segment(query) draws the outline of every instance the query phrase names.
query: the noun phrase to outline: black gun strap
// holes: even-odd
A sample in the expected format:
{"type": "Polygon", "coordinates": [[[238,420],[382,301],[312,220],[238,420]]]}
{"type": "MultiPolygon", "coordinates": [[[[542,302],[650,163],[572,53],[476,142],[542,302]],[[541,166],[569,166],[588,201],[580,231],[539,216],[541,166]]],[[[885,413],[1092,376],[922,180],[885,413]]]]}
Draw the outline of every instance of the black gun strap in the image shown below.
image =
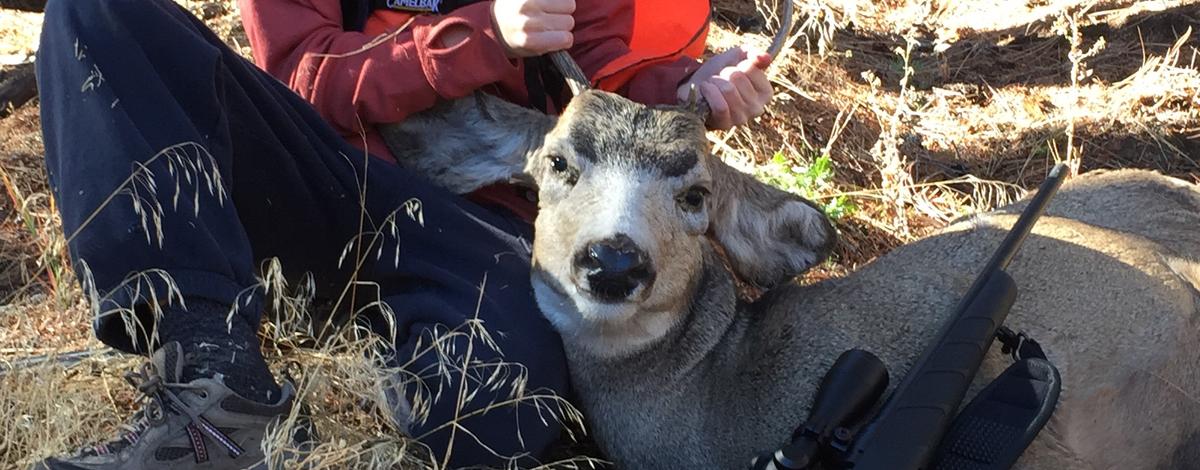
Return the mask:
{"type": "Polygon", "coordinates": [[[1005,354],[1009,354],[1013,357],[1014,361],[1019,361],[1026,358],[1035,358],[1049,360],[1038,342],[1031,337],[1027,335],[1024,331],[1016,332],[1005,326],[1001,326],[996,333],[996,339],[1000,342],[1002,347],[1001,352],[1005,354]]]}
{"type": "MultiPolygon", "coordinates": [[[[1043,357],[1023,357],[1013,364],[978,394],[957,417],[941,443],[932,468],[936,470],[999,470],[1011,468],[1050,418],[1057,403],[1061,387],[1061,378],[1056,368],[1043,357]]],[[[1027,349],[1029,355],[1033,355],[1033,349],[1027,349]]]]}
{"type": "Polygon", "coordinates": [[[542,112],[554,114],[560,112],[565,108],[564,91],[566,87],[566,82],[562,75],[554,66],[547,55],[524,58],[525,82],[528,94],[528,101],[529,107],[542,112]]]}

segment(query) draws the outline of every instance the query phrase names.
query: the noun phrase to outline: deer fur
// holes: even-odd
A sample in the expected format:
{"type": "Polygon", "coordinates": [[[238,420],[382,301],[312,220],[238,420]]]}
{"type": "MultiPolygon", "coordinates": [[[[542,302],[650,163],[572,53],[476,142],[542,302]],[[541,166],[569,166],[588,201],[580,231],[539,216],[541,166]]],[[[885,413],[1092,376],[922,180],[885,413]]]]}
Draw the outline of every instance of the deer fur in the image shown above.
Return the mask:
{"type": "MultiPolygon", "coordinates": [[[[487,98],[468,98],[384,130],[387,136],[407,139],[395,148],[402,161],[461,193],[482,181],[463,169],[485,168],[492,181],[530,179],[539,189],[532,278],[539,307],[563,335],[575,388],[599,446],[619,468],[647,470],[674,468],[739,469],[758,453],[779,448],[805,416],[819,380],[842,351],[862,347],[883,359],[896,384],[939,330],[1024,204],[957,221],[937,234],[901,247],[845,277],[802,286],[791,279],[826,257],[837,236],[828,221],[811,202],[760,183],[711,156],[700,117],[684,108],[647,108],[606,92],[588,91],[575,98],[559,119],[487,98]],[[648,255],[657,276],[652,286],[633,291],[627,302],[601,303],[586,296],[570,263],[582,244],[618,232],[626,234],[648,255]],[[737,299],[734,275],[768,289],[755,303],[737,299]],[[708,194],[700,211],[684,210],[681,195],[700,186],[708,194]],[[730,268],[718,256],[713,240],[726,250],[730,268]]],[[[1057,412],[1017,464],[1017,469],[1194,468],[1200,460],[1200,201],[1197,186],[1143,170],[1087,173],[1066,183],[1009,269],[1021,292],[1006,324],[1035,336],[1062,373],[1064,386],[1057,412]]],[[[974,387],[976,391],[1012,362],[996,350],[988,354],[974,387]]]]}

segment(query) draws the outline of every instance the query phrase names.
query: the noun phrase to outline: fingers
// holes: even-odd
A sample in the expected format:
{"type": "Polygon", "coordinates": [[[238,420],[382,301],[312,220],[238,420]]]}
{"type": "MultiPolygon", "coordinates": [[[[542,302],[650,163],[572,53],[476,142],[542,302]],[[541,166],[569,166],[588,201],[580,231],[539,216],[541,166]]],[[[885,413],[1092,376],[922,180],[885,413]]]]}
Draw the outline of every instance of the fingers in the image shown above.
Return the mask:
{"type": "Polygon", "coordinates": [[[568,15],[573,14],[576,8],[575,0],[534,0],[529,2],[535,8],[542,13],[555,14],[564,14],[568,15]]]}
{"type": "Polygon", "coordinates": [[[748,104],[743,96],[741,91],[735,81],[735,75],[740,74],[735,69],[727,68],[720,77],[713,80],[712,81],[721,92],[724,99],[728,105],[730,117],[732,125],[741,125],[748,121],[747,115],[748,111],[748,104]]]}
{"type": "Polygon", "coordinates": [[[725,99],[723,94],[719,88],[709,80],[699,85],[701,92],[710,110],[710,115],[707,124],[710,128],[716,129],[727,130],[733,127],[729,106],[725,99]]]}
{"type": "Polygon", "coordinates": [[[546,32],[536,32],[526,34],[523,49],[530,52],[527,56],[540,55],[549,52],[560,50],[569,49],[573,44],[573,35],[568,31],[548,31],[546,32]]]}
{"type": "Polygon", "coordinates": [[[707,124],[711,129],[728,129],[734,126],[746,124],[764,112],[773,95],[773,88],[764,70],[771,64],[771,57],[767,54],[759,52],[751,52],[736,47],[708,59],[695,73],[690,81],[678,89],[677,93],[681,102],[687,99],[688,87],[692,84],[697,84],[712,113],[707,124]]]}
{"type": "Polygon", "coordinates": [[[754,102],[757,95],[757,92],[754,87],[748,74],[740,68],[729,68],[722,72],[722,78],[733,84],[736,90],[744,102],[748,104],[754,102]]]}
{"type": "Polygon", "coordinates": [[[763,68],[758,67],[759,63],[758,58],[752,57],[738,65],[737,69],[745,78],[749,85],[747,88],[738,88],[743,91],[743,97],[752,105],[749,114],[751,119],[760,115],[764,112],[766,105],[770,103],[773,96],[773,88],[767,75],[763,68]]]}
{"type": "Polygon", "coordinates": [[[743,69],[743,71],[749,79],[757,95],[766,95],[767,103],[773,94],[773,88],[767,74],[756,66],[752,66],[747,70],[743,69]]]}
{"type": "Polygon", "coordinates": [[[555,14],[532,18],[524,25],[524,43],[522,47],[536,55],[558,50],[569,49],[573,44],[573,37],[572,30],[575,24],[574,18],[569,15],[555,14]]]}
{"type": "Polygon", "coordinates": [[[571,32],[575,25],[574,17],[569,14],[550,14],[533,18],[525,25],[526,32],[571,32]]]}
{"type": "Polygon", "coordinates": [[[492,15],[502,43],[511,57],[529,57],[569,48],[573,45],[573,29],[576,23],[571,15],[575,9],[575,0],[496,0],[492,6],[492,15]]]}

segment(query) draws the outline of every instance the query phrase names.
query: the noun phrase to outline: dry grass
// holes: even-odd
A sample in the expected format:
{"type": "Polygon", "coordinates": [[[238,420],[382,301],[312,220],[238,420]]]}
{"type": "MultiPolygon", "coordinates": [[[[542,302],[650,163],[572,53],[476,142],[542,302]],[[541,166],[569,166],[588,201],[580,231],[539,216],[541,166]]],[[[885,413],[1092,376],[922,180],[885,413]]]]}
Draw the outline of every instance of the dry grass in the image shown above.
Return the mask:
{"type": "MultiPolygon", "coordinates": [[[[1068,0],[1015,2],[903,0],[873,1],[799,0],[800,19],[793,52],[777,63],[775,80],[778,98],[756,125],[714,136],[717,152],[746,166],[762,162],[781,150],[801,161],[828,152],[838,169],[835,191],[825,196],[852,195],[861,210],[838,224],[845,238],[832,273],[845,272],[897,245],[927,234],[955,217],[1001,205],[1038,184],[1054,161],[1071,157],[1081,169],[1136,167],[1155,169],[1191,180],[1196,180],[1200,115],[1194,58],[1200,40],[1188,30],[1200,22],[1200,1],[1092,1],[1068,0]]],[[[718,24],[710,37],[715,44],[766,43],[760,36],[742,34],[762,26],[745,18],[756,14],[741,0],[717,0],[718,24]]]]}
{"type": "MultiPolygon", "coordinates": [[[[1070,161],[1079,169],[1136,167],[1155,169],[1200,183],[1200,73],[1195,64],[1200,7],[1199,0],[1030,0],[1021,2],[976,0],[797,0],[799,29],[772,72],[778,96],[765,115],[747,128],[710,134],[716,153],[748,171],[791,166],[760,166],[778,153],[802,166],[825,154],[834,162],[833,180],[814,191],[824,201],[845,195],[858,209],[837,222],[844,238],[835,260],[819,269],[809,280],[839,275],[960,216],[1006,203],[1040,182],[1047,168],[1056,161],[1070,161]]],[[[91,313],[65,262],[62,234],[43,175],[36,106],[31,103],[0,123],[0,363],[28,356],[98,348],[86,325],[91,313]]],[[[439,466],[390,426],[382,387],[395,371],[380,367],[371,337],[350,329],[319,336],[307,318],[303,288],[287,287],[267,268],[263,288],[279,302],[281,313],[263,331],[271,366],[295,373],[303,396],[325,437],[313,461],[321,468],[427,468],[439,466]]],[[[53,362],[0,375],[0,420],[12,424],[0,432],[0,468],[11,468],[105,435],[131,410],[132,392],[119,378],[136,360],[99,355],[67,367],[53,362]]],[[[765,48],[774,0],[719,0],[710,42],[715,50],[743,43],[765,48]]],[[[516,399],[567,422],[580,418],[559,400],[521,389],[519,369],[495,366],[473,371],[477,385],[510,387],[516,399]]],[[[0,11],[0,64],[29,57],[40,21],[37,15],[0,11]]],[[[244,54],[248,49],[233,1],[181,1],[244,54]]],[[[435,337],[470,336],[479,347],[487,347],[486,329],[471,323],[435,337]]],[[[437,374],[465,373],[473,368],[449,364],[437,374]]],[[[587,460],[562,462],[559,466],[587,466],[587,460]]],[[[430,341],[428,352],[440,355],[436,341],[430,341]]]]}
{"type": "Polygon", "coordinates": [[[36,13],[0,9],[0,66],[18,64],[30,60],[36,51],[37,35],[41,28],[41,15],[36,13]]]}

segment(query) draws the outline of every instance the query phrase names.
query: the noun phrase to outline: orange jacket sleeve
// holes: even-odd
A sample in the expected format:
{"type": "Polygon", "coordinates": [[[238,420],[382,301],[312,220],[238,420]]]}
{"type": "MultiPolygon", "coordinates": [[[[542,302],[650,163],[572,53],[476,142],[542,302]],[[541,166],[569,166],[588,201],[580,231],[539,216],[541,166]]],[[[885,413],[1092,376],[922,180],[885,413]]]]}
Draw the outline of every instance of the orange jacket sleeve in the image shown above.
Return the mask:
{"type": "MultiPolygon", "coordinates": [[[[629,45],[633,30],[633,3],[637,0],[577,0],[575,36],[575,45],[570,52],[588,77],[595,77],[597,72],[607,64],[631,51],[629,45]]],[[[684,56],[677,59],[658,62],[643,69],[633,76],[618,92],[632,100],[648,104],[671,104],[677,101],[676,90],[700,65],[695,59],[684,56]]]]}

